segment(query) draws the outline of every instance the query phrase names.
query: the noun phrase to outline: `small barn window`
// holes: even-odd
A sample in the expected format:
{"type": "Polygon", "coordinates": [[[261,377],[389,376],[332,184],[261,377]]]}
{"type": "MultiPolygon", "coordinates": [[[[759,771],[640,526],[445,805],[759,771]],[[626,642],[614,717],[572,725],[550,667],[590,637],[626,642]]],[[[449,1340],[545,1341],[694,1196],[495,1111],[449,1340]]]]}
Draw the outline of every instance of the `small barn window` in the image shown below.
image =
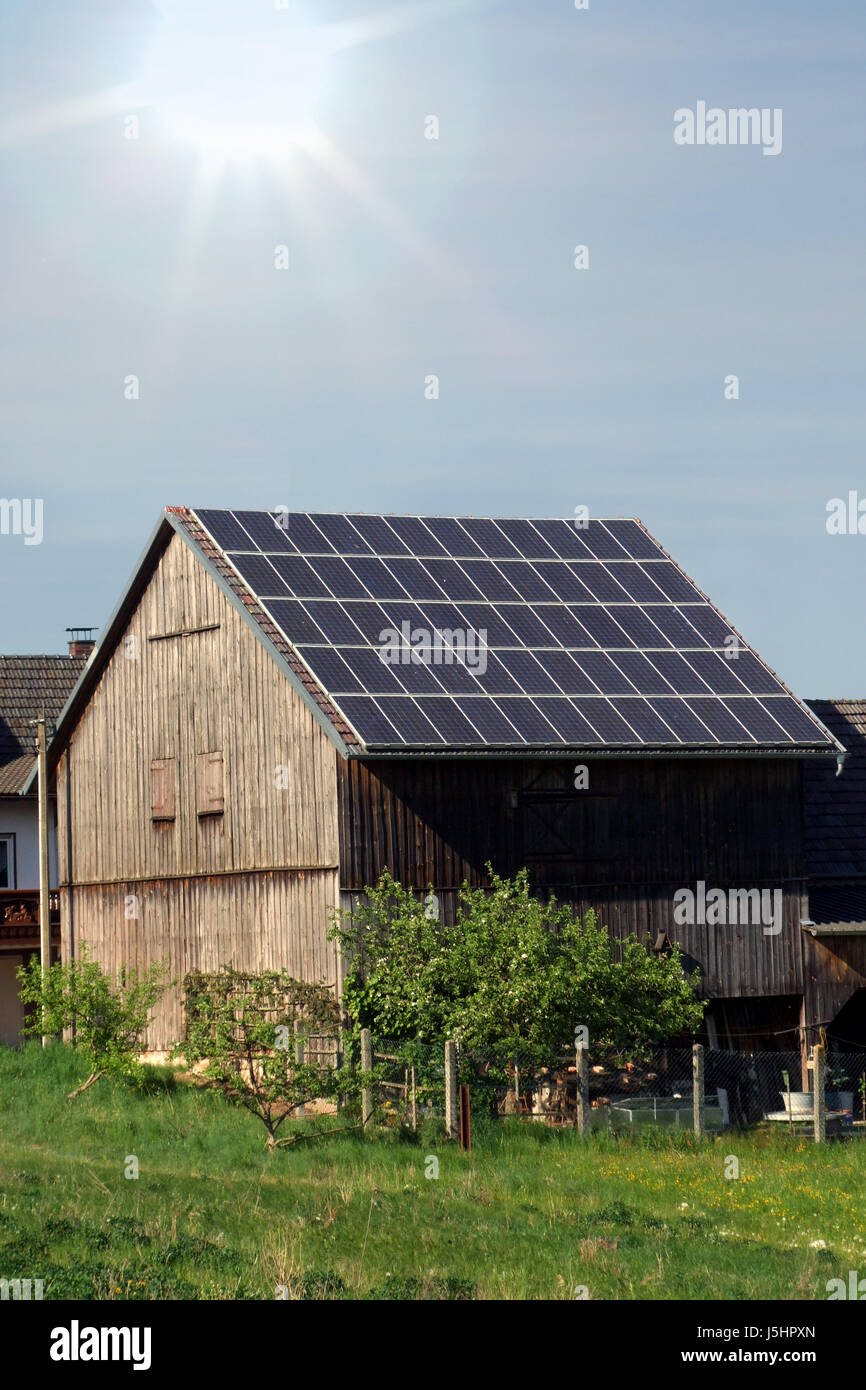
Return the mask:
{"type": "Polygon", "coordinates": [[[223,755],[221,751],[212,751],[199,754],[197,770],[197,813],[199,817],[218,815],[224,813],[224,792],[223,755]]]}
{"type": "Polygon", "coordinates": [[[176,759],[152,759],[151,764],[151,780],[152,820],[156,822],[174,821],[176,813],[176,759]]]}

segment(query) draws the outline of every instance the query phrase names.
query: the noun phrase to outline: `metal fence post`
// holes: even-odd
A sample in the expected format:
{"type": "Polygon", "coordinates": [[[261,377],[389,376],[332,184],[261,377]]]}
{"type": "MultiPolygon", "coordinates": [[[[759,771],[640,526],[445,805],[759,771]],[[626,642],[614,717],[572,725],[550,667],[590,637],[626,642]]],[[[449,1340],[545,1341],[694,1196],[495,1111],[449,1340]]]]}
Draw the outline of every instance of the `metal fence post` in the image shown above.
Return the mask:
{"type": "Polygon", "coordinates": [[[458,1107],[456,1043],[449,1039],[445,1044],[445,1121],[446,1135],[449,1139],[456,1137],[458,1133],[458,1107]]]}
{"type": "Polygon", "coordinates": [[[705,1099],[704,1048],[701,1044],[694,1044],[693,1049],[693,1129],[696,1138],[703,1138],[705,1133],[704,1109],[705,1099]]]}
{"type": "Polygon", "coordinates": [[[826,1056],[824,1044],[817,1044],[813,1050],[813,1084],[814,1106],[814,1140],[817,1144],[825,1141],[826,1134],[825,1095],[826,1056]]]}
{"type": "MultiPolygon", "coordinates": [[[[371,1073],[373,1065],[371,1031],[365,1027],[361,1032],[361,1069],[363,1073],[371,1073]]],[[[373,1113],[373,1091],[366,1085],[362,1090],[362,1124],[366,1127],[373,1113]]]]}
{"type": "Polygon", "coordinates": [[[576,1121],[579,1134],[585,1135],[589,1127],[589,1063],[588,1054],[584,1043],[579,1042],[576,1047],[576,1078],[577,1082],[576,1103],[576,1121]]]}
{"type": "MultiPolygon", "coordinates": [[[[299,1019],[295,1019],[294,1026],[294,1030],[296,1035],[295,1042],[295,1061],[297,1065],[303,1066],[305,1059],[305,1043],[302,1034],[303,1022],[299,1019]]],[[[296,1118],[305,1119],[305,1105],[302,1104],[297,1106],[294,1113],[296,1118]]]]}

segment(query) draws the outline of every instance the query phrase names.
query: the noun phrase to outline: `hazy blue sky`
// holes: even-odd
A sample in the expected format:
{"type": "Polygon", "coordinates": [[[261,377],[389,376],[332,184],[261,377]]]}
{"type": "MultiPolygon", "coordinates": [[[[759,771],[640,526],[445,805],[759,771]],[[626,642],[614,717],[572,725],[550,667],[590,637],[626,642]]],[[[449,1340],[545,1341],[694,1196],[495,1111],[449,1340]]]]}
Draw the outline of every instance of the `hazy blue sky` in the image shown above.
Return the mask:
{"type": "Polygon", "coordinates": [[[866,537],[826,534],[827,500],[866,487],[864,460],[864,78],[866,7],[858,3],[595,0],[582,12],[569,0],[407,5],[316,3],[278,11],[271,0],[157,6],[122,0],[7,2],[0,18],[0,262],[5,283],[2,337],[2,497],[44,498],[43,544],[0,535],[1,651],[62,650],[66,625],[105,622],[164,504],[503,515],[569,515],[582,502],[596,515],[638,516],[801,696],[866,696],[866,645],[862,640],[866,537]],[[245,109],[269,119],[283,47],[303,18],[324,30],[325,55],[309,108],[320,135],[281,160],[235,157],[223,166],[189,139],[188,119],[203,102],[220,138],[213,83],[226,86],[224,114],[245,109]],[[704,99],[711,106],[783,109],[783,152],[773,158],[756,146],[676,146],[673,113],[704,99]],[[169,22],[193,37],[190,74],[156,88],[152,47],[169,22]],[[573,269],[574,245],[589,246],[589,270],[573,269]],[[724,399],[724,378],[739,375],[740,400],[724,399]],[[140,377],[140,400],[123,398],[127,375],[140,377]],[[440,399],[424,399],[424,378],[439,376],[440,399]],[[274,269],[275,246],[289,246],[289,270],[274,269]],[[425,117],[440,119],[439,141],[425,139],[425,117]],[[130,113],[140,118],[139,139],[126,139],[130,113]]]}

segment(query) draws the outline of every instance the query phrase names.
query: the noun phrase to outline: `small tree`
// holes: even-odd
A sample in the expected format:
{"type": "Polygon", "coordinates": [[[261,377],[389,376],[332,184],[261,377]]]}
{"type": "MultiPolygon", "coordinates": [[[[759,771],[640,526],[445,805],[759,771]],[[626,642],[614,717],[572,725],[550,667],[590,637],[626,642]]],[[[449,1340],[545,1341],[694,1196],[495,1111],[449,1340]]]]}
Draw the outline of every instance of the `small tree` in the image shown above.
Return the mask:
{"type": "Polygon", "coordinates": [[[250,975],[225,967],[217,974],[189,973],[184,981],[186,1013],[185,1040],[174,1050],[189,1062],[206,1062],[205,1081],[223,1092],[229,1100],[253,1113],[265,1126],[269,1151],[288,1140],[277,1140],[277,1132],[285,1120],[304,1105],[320,1099],[335,1099],[353,1088],[354,1080],[345,1071],[323,1063],[295,1060],[296,1023],[303,1039],[313,1034],[337,1035],[341,1023],[340,1009],[332,991],[325,984],[309,984],[295,980],[285,971],[250,975]]]}
{"type": "Polygon", "coordinates": [[[654,955],[635,937],[617,942],[590,912],[581,920],[570,906],[532,896],[526,869],[509,879],[497,875],[488,864],[490,887],[473,888],[464,883],[453,927],[428,918],[424,901],[385,873],[353,913],[341,913],[332,928],[347,953],[350,966],[344,988],[344,1003],[353,1021],[392,1038],[418,1037],[429,1042],[450,1036],[474,1052],[503,1057],[518,1053],[541,1061],[572,1044],[575,1023],[588,1025],[594,1045],[622,1045],[635,1040],[654,1043],[699,1026],[704,1011],[676,948],[667,956],[654,955]]]}
{"type": "Polygon", "coordinates": [[[115,981],[91,958],[86,946],[82,946],[75,961],[54,963],[43,975],[39,958],[35,955],[17,972],[22,1002],[35,1007],[35,1018],[23,1029],[29,1036],[52,1035],[71,1030],[73,1046],[88,1056],[91,1070],[86,1080],[67,1097],[74,1099],[106,1074],[139,1080],[143,1072],[138,1056],[152,1010],[169,985],[167,963],[157,961],[142,973],[122,966],[115,981]]]}

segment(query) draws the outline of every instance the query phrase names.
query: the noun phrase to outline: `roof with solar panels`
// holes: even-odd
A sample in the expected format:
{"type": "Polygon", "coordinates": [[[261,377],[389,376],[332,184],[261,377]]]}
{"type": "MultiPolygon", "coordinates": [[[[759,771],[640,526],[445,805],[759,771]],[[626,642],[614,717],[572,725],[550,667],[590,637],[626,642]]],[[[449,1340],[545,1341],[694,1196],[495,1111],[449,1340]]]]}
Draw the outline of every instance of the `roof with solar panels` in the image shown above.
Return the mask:
{"type": "MultiPolygon", "coordinates": [[[[812,711],[787,688],[637,519],[552,519],[331,514],[168,508],[99,645],[107,653],[131,598],[140,592],[147,561],[172,530],[181,534],[270,652],[345,756],[478,756],[584,754],[833,756],[845,749],[812,711]],[[406,640],[395,656],[394,635],[406,640]]],[[[101,662],[95,660],[79,684],[97,680],[101,662]]],[[[76,689],[67,709],[71,717],[84,692],[76,689]]]]}
{"type": "Polygon", "coordinates": [[[354,736],[354,751],[413,752],[586,749],[629,750],[837,751],[840,745],[808,708],[794,696],[636,519],[590,520],[579,528],[573,520],[247,512],[208,509],[177,514],[196,545],[208,539],[275,625],[310,678],[354,736]],[[417,635],[416,652],[385,658],[385,644],[396,634],[417,635]]]}

